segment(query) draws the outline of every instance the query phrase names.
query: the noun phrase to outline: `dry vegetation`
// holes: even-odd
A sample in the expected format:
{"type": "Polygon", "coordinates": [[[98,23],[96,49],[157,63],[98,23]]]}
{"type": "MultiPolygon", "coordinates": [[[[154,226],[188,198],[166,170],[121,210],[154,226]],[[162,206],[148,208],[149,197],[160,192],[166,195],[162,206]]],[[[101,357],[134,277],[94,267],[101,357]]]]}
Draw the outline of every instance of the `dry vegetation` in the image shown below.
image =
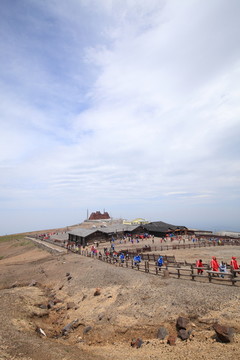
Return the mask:
{"type": "MultiPolygon", "coordinates": [[[[71,253],[56,255],[35,247],[31,241],[20,239],[0,242],[0,291],[1,297],[0,326],[0,359],[20,359],[24,360],[61,359],[99,359],[126,359],[151,360],[164,359],[190,359],[201,356],[201,359],[240,359],[240,328],[239,287],[196,282],[188,280],[166,279],[128,269],[122,268],[71,253]],[[176,346],[171,346],[156,338],[158,328],[163,324],[171,335],[176,333],[175,323],[179,315],[188,316],[193,331],[190,339],[186,341],[177,340],[176,346]],[[234,342],[227,344],[216,342],[215,333],[212,326],[216,321],[222,324],[229,325],[235,329],[234,342]],[[145,343],[138,349],[130,347],[131,340],[140,337],[145,343]],[[71,331],[63,331],[64,327],[74,321],[71,331]],[[46,335],[40,333],[40,327],[46,335]],[[95,292],[98,287],[98,297],[95,292]]],[[[213,249],[207,248],[176,251],[168,251],[169,256],[174,254],[178,260],[189,259],[194,260],[200,256],[210,260],[213,249]]],[[[220,247],[214,250],[220,258],[228,258],[233,252],[240,257],[240,248],[220,247]]]]}

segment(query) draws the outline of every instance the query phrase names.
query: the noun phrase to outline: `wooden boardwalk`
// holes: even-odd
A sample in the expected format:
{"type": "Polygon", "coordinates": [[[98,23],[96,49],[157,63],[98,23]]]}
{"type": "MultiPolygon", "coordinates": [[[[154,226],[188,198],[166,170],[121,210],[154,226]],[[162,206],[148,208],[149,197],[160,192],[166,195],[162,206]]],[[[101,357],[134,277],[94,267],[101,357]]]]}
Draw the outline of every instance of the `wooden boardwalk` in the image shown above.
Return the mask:
{"type": "MultiPolygon", "coordinates": [[[[84,256],[113,265],[147,273],[153,275],[168,278],[184,279],[186,280],[206,282],[217,284],[239,286],[240,282],[240,274],[235,270],[228,268],[227,272],[225,273],[211,271],[210,267],[206,264],[204,264],[203,268],[198,268],[193,264],[185,262],[176,262],[175,257],[174,256],[162,255],[164,260],[164,265],[160,268],[155,264],[160,254],[142,253],[140,251],[134,252],[128,249],[123,251],[129,255],[129,259],[125,259],[123,262],[117,257],[95,254],[88,250],[83,249],[79,250],[74,249],[68,250],[60,244],[56,244],[49,241],[38,240],[35,238],[27,237],[42,247],[47,247],[52,252],[62,253],[63,254],[69,251],[84,256]],[[135,255],[141,253],[142,262],[136,265],[135,266],[133,258],[135,255]],[[202,274],[197,273],[199,269],[203,270],[202,274]]],[[[172,245],[173,249],[192,248],[201,247],[216,246],[216,245],[196,243],[197,244],[192,244],[172,245]]],[[[161,249],[170,250],[170,246],[163,246],[161,249]]],[[[227,245],[233,245],[232,243],[227,245]]]]}
{"type": "Polygon", "coordinates": [[[135,265],[133,258],[123,260],[122,262],[119,258],[109,256],[94,254],[85,250],[81,250],[79,254],[85,256],[114,265],[114,266],[123,267],[134,270],[144,272],[150,274],[167,278],[167,277],[181,279],[187,279],[193,281],[198,281],[219,284],[231,285],[235,286],[240,284],[240,277],[237,276],[238,272],[239,271],[229,268],[226,273],[211,271],[210,266],[204,265],[201,269],[192,264],[188,264],[185,262],[184,264],[167,262],[165,265],[160,268],[156,263],[152,261],[146,260],[141,261],[141,263],[135,265]],[[198,274],[198,270],[203,270],[202,274],[198,274]]]}

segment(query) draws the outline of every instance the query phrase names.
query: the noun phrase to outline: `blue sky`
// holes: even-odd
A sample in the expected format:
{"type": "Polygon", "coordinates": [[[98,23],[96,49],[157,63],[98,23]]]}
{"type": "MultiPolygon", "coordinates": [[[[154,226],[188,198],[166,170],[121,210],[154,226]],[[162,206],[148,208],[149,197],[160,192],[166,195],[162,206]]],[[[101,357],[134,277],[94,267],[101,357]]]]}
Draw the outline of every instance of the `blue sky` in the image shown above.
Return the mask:
{"type": "Polygon", "coordinates": [[[67,0],[1,0],[0,5],[0,119],[1,131],[0,154],[0,234],[5,234],[64,226],[79,223],[85,219],[87,210],[91,211],[107,209],[112,217],[130,218],[143,217],[151,221],[158,220],[194,228],[240,231],[240,31],[239,19],[240,5],[239,0],[182,0],[67,0]]]}

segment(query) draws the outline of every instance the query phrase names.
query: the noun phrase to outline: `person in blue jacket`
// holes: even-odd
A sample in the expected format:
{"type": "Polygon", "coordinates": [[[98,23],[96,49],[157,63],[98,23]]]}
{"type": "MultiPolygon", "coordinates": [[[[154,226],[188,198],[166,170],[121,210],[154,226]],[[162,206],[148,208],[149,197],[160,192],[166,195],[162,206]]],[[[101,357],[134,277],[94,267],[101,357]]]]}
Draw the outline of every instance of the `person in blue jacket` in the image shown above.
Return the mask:
{"type": "Polygon", "coordinates": [[[123,262],[124,264],[125,258],[125,257],[123,253],[122,252],[119,256],[119,258],[122,264],[123,262]]]}
{"type": "Polygon", "coordinates": [[[159,268],[159,270],[161,270],[161,266],[162,267],[164,263],[162,255],[161,257],[160,255],[157,261],[157,264],[159,268]]]}
{"type": "Polygon", "coordinates": [[[136,257],[135,255],[133,259],[134,261],[134,265],[137,266],[141,261],[141,256],[140,255],[136,255],[136,257]]]}

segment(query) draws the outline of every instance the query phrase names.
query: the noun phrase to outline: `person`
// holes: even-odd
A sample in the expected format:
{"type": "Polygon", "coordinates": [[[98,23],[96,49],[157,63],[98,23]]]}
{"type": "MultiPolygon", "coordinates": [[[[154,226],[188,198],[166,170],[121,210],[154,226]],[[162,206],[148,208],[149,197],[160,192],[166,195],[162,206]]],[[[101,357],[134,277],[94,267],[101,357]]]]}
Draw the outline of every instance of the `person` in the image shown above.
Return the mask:
{"type": "Polygon", "coordinates": [[[161,269],[161,268],[163,265],[164,264],[163,257],[160,255],[157,261],[157,264],[159,268],[160,271],[161,269]]]}
{"type": "MultiPolygon", "coordinates": [[[[233,270],[239,270],[240,270],[239,264],[238,263],[236,257],[233,256],[231,260],[231,263],[230,264],[233,270]]],[[[234,272],[234,277],[238,276],[237,275],[237,272],[235,271],[234,272]]]]}
{"type": "Polygon", "coordinates": [[[218,272],[219,270],[219,265],[217,260],[215,256],[213,256],[210,264],[212,272],[213,271],[214,271],[218,272]]]}
{"type": "Polygon", "coordinates": [[[116,251],[114,251],[113,254],[112,253],[114,263],[117,263],[117,259],[118,255],[116,251]]]}
{"type": "Polygon", "coordinates": [[[203,264],[201,259],[199,259],[198,261],[197,259],[196,266],[198,269],[197,270],[197,274],[198,274],[202,275],[203,271],[203,269],[199,269],[199,268],[203,268],[203,264]]]}
{"type": "Polygon", "coordinates": [[[134,259],[134,264],[135,266],[139,265],[139,264],[141,261],[141,256],[140,255],[136,255],[135,257],[134,255],[133,261],[134,259]]]}
{"type": "MultiPolygon", "coordinates": [[[[219,271],[222,273],[226,273],[227,271],[226,263],[225,263],[222,261],[221,260],[219,267],[219,271]]],[[[221,277],[224,278],[224,276],[225,275],[221,274],[221,277]]]]}
{"type": "Polygon", "coordinates": [[[124,263],[125,257],[123,253],[122,252],[119,256],[120,262],[123,263],[124,263]]]}

